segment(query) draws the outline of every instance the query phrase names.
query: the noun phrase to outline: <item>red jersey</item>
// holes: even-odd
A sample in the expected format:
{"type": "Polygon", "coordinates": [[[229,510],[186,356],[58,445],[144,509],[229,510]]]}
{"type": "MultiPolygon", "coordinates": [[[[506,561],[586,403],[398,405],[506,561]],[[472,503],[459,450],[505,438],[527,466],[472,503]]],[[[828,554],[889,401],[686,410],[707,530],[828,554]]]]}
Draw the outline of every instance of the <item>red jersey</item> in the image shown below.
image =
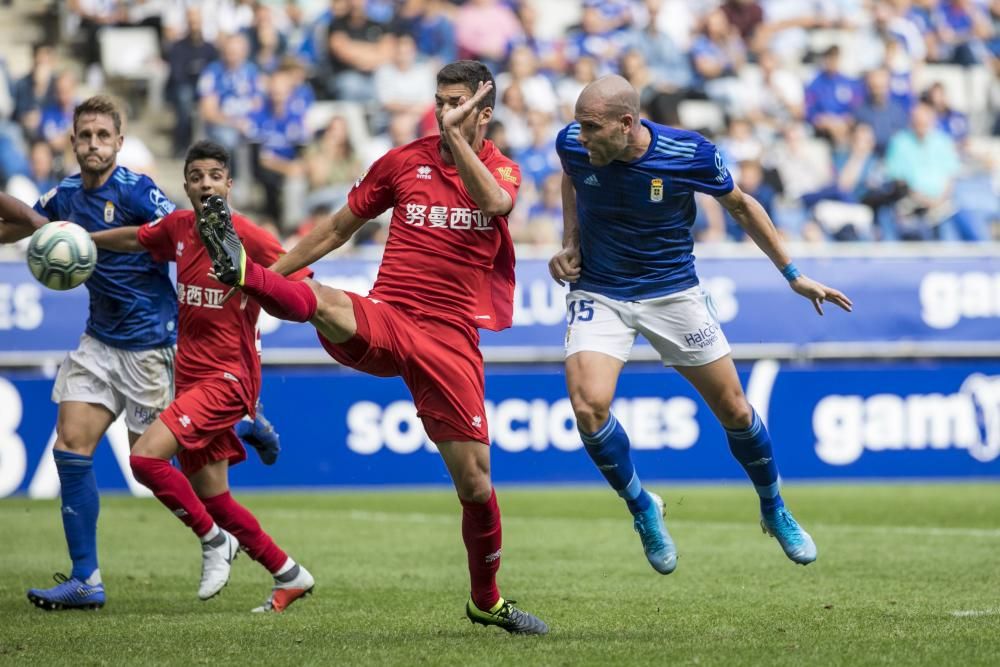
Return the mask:
{"type": "MultiPolygon", "coordinates": [[[[352,212],[360,218],[374,218],[389,208],[393,208],[388,237],[377,279],[369,296],[424,314],[494,330],[510,327],[513,313],[514,255],[506,216],[486,217],[466,190],[455,165],[445,164],[439,153],[439,135],[420,139],[391,151],[375,162],[349,193],[348,203],[352,212]]],[[[519,167],[499,151],[491,141],[485,141],[478,155],[498,184],[515,202],[521,178],[519,167]]]]}
{"type": "MultiPolygon", "coordinates": [[[[233,382],[236,391],[246,406],[248,413],[253,414],[261,383],[259,333],[256,326],[261,306],[253,299],[238,295],[223,304],[223,299],[230,288],[209,277],[212,264],[195,226],[195,213],[191,210],[177,210],[159,220],[141,226],[138,230],[138,240],[157,262],[175,261],[177,265],[178,331],[178,348],[175,364],[175,386],[180,390],[200,380],[211,379],[225,379],[233,382]]],[[[233,214],[233,224],[249,257],[263,266],[271,265],[285,251],[275,238],[242,216],[233,214]]],[[[309,274],[304,270],[292,278],[309,274]]]]}

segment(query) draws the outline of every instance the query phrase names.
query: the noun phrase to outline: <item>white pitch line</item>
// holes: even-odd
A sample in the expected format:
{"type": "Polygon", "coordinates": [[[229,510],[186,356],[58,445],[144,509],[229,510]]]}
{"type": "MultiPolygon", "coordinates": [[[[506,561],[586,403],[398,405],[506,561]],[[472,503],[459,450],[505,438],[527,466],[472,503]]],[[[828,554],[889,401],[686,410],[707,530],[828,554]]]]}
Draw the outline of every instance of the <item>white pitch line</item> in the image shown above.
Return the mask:
{"type": "MultiPolygon", "coordinates": [[[[947,538],[969,538],[1000,539],[1000,529],[957,528],[884,525],[810,524],[809,528],[816,532],[827,532],[906,535],[947,538]]],[[[425,513],[396,513],[359,510],[306,510],[328,514],[345,515],[349,520],[382,523],[402,523],[452,525],[460,520],[459,514],[449,515],[425,513]]],[[[556,521],[585,521],[588,525],[609,526],[620,526],[626,519],[558,517],[511,517],[504,520],[509,525],[524,523],[550,523],[556,521]]],[[[672,520],[668,519],[668,525],[729,531],[745,529],[755,522],[719,522],[684,520],[672,520]]],[[[272,513],[294,515],[297,510],[280,510],[272,513]]]]}
{"type": "Polygon", "coordinates": [[[993,608],[995,609],[975,610],[961,610],[951,611],[950,615],[957,618],[975,617],[1000,615],[1000,608],[993,608]]]}

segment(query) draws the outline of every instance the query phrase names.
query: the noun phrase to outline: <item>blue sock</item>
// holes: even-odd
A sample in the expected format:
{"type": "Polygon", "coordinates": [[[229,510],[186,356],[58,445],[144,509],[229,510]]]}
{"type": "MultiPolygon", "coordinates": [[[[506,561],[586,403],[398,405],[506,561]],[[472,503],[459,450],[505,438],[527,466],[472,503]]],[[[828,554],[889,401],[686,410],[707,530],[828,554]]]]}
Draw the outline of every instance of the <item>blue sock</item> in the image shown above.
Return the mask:
{"type": "Polygon", "coordinates": [[[751,425],[747,429],[739,430],[726,430],[727,437],[732,454],[741,465],[754,485],[760,501],[762,511],[772,511],[784,505],[779,488],[779,474],[773,455],[771,439],[760,417],[754,409],[751,425]]]}
{"type": "Polygon", "coordinates": [[[71,576],[83,580],[88,579],[98,568],[96,533],[100,502],[93,467],[93,457],[56,449],[53,453],[61,485],[62,516],[65,535],[73,567],[71,576]]]}
{"type": "Polygon", "coordinates": [[[634,514],[648,508],[651,502],[649,495],[644,492],[634,467],[630,453],[630,443],[626,432],[612,413],[606,423],[593,434],[580,433],[587,452],[611,486],[625,500],[629,510],[634,514]]]}

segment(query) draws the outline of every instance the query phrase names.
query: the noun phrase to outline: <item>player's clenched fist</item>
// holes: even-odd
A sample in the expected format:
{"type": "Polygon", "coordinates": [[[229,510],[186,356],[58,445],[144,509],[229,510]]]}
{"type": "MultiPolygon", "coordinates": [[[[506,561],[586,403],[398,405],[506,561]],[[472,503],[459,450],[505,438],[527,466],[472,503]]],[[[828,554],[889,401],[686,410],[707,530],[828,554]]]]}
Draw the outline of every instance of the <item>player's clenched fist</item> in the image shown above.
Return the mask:
{"type": "Polygon", "coordinates": [[[561,285],[577,282],[580,278],[581,266],[581,256],[579,248],[575,247],[561,249],[557,254],[553,256],[549,263],[549,268],[551,276],[561,285]]]}

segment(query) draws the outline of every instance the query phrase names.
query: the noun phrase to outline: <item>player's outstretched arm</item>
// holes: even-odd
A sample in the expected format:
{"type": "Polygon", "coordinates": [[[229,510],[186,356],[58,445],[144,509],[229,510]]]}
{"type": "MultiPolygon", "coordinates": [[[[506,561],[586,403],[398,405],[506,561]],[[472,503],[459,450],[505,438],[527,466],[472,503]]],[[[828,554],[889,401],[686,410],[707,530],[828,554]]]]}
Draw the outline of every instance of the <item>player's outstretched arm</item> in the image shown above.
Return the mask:
{"type": "Polygon", "coordinates": [[[287,276],[315,262],[346,243],[368,220],[357,217],[346,203],[341,209],[319,222],[313,230],[297,243],[292,250],[278,259],[270,268],[276,272],[287,276]]]}
{"type": "Polygon", "coordinates": [[[459,175],[469,194],[484,215],[490,217],[507,215],[513,207],[513,200],[510,194],[500,187],[488,169],[462,134],[460,128],[462,123],[468,116],[476,111],[478,103],[492,88],[492,84],[488,82],[480,82],[476,93],[468,99],[462,97],[458,106],[449,109],[442,115],[443,135],[454,158],[459,175]]]}
{"type": "Polygon", "coordinates": [[[579,226],[577,214],[575,189],[569,177],[563,172],[561,187],[564,226],[563,233],[562,249],[553,256],[549,263],[550,273],[554,280],[560,284],[577,282],[580,278],[581,266],[581,255],[579,245],[579,226]]]}
{"type": "Polygon", "coordinates": [[[91,237],[98,248],[119,252],[141,252],[146,250],[138,241],[138,226],[123,226],[115,229],[100,231],[91,233],[91,237]]]}
{"type": "Polygon", "coordinates": [[[818,314],[823,315],[822,302],[828,301],[849,312],[852,310],[853,305],[850,299],[840,291],[808,278],[798,270],[792,262],[776,229],[768,214],[756,199],[734,186],[733,190],[725,195],[717,198],[755,243],[768,257],[787,279],[792,290],[811,300],[818,314]]]}
{"type": "Polygon", "coordinates": [[[5,193],[0,193],[0,243],[12,243],[31,235],[37,229],[50,221],[41,215],[29,206],[17,199],[5,193]]]}

